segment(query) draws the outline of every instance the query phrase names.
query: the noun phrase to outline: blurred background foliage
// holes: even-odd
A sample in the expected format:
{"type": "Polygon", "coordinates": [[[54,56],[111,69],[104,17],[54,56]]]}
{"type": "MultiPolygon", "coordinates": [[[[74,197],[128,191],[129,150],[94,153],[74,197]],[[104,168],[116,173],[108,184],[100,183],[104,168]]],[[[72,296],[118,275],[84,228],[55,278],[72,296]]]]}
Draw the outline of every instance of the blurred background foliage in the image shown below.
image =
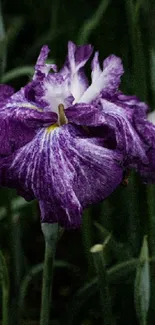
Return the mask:
{"type": "MultiPolygon", "coordinates": [[[[58,245],[55,266],[53,296],[53,306],[51,312],[51,324],[56,325],[137,325],[154,325],[155,311],[155,186],[142,184],[139,176],[133,173],[129,178],[129,183],[126,187],[122,185],[105,201],[86,210],[83,217],[83,224],[81,229],[72,231],[65,231],[60,238],[58,245]],[[108,243],[91,253],[90,248],[95,244],[102,244],[109,235],[108,243]],[[106,315],[111,314],[112,318],[106,315]],[[147,316],[148,304],[149,311],[147,316]]],[[[68,39],[78,44],[91,43],[100,54],[100,60],[113,53],[121,57],[125,68],[125,74],[122,79],[121,89],[127,94],[136,94],[141,100],[145,100],[153,110],[155,106],[155,6],[154,0],[64,0],[25,0],[21,1],[3,0],[0,27],[0,65],[2,74],[2,82],[11,84],[17,90],[28,82],[33,73],[33,67],[42,45],[47,43],[51,50],[49,60],[61,66],[66,56],[68,39]]],[[[44,242],[40,227],[39,210],[37,202],[27,203],[21,198],[17,197],[15,191],[0,189],[0,247],[3,254],[0,258],[0,280],[2,284],[1,299],[1,314],[5,303],[9,305],[9,324],[38,324],[40,308],[42,266],[44,254],[44,242]],[[10,296],[6,295],[10,287],[10,296]]]]}

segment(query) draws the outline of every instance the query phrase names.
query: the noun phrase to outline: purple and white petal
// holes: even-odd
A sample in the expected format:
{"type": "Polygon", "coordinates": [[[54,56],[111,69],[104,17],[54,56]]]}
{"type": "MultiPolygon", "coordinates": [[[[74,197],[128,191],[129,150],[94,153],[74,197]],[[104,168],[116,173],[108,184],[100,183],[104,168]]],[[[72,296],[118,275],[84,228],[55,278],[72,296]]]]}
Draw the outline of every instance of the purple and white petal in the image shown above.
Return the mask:
{"type": "Polygon", "coordinates": [[[57,66],[54,64],[47,64],[45,63],[47,58],[48,58],[48,55],[50,51],[47,45],[44,45],[41,49],[40,53],[35,66],[35,73],[33,78],[34,80],[38,78],[38,73],[42,73],[46,77],[51,69],[55,72],[57,72],[57,66]]]}
{"type": "Polygon", "coordinates": [[[63,104],[65,108],[69,106],[73,102],[73,98],[70,93],[68,79],[63,77],[61,74],[57,73],[53,74],[50,74],[46,77],[45,77],[43,82],[35,86],[35,101],[43,107],[45,111],[51,111],[57,113],[58,113],[58,106],[59,104],[63,104]]]}
{"type": "MultiPolygon", "coordinates": [[[[112,55],[103,61],[103,69],[102,73],[98,73],[98,78],[94,78],[94,74],[92,74],[93,78],[92,83],[89,88],[88,88],[78,102],[89,103],[95,100],[101,93],[108,94],[114,94],[118,89],[120,83],[120,79],[123,73],[124,72],[122,63],[120,58],[115,56],[116,55],[112,55]]],[[[98,63],[93,63],[93,66],[98,65],[98,63]]],[[[97,60],[96,56],[93,60],[97,60]]],[[[99,70],[99,67],[95,68],[99,70]]]]}
{"type": "Polygon", "coordinates": [[[58,222],[63,226],[67,228],[74,228],[80,226],[83,208],[87,207],[90,204],[101,200],[108,196],[120,183],[122,179],[122,170],[121,165],[122,157],[120,153],[114,150],[110,150],[101,146],[97,138],[89,138],[85,131],[80,128],[68,124],[50,131],[50,129],[45,130],[41,129],[36,135],[34,139],[15,153],[7,158],[0,159],[0,175],[1,185],[13,187],[17,188],[25,198],[36,197],[40,205],[42,222],[58,222]]]}
{"type": "Polygon", "coordinates": [[[21,103],[11,101],[11,104],[9,101],[0,111],[0,155],[2,156],[9,155],[17,149],[24,145],[33,139],[37,131],[41,127],[46,127],[56,123],[57,121],[57,116],[55,113],[49,112],[46,113],[41,111],[37,107],[26,102],[21,103]]]}
{"type": "MultiPolygon", "coordinates": [[[[132,123],[133,120],[133,116],[136,115],[140,116],[138,115],[144,116],[146,117],[149,110],[149,108],[147,104],[143,102],[140,101],[137,97],[138,96],[128,95],[128,96],[119,91],[119,92],[114,95],[115,96],[111,96],[108,98],[106,94],[105,99],[108,99],[113,102],[124,109],[128,118],[132,123]]],[[[103,97],[104,99],[104,96],[103,97]]]]}
{"type": "Polygon", "coordinates": [[[92,83],[93,83],[98,80],[98,79],[100,76],[102,72],[102,70],[101,70],[98,57],[99,57],[99,52],[96,52],[92,61],[92,66],[91,64],[92,71],[91,75],[92,83]]]}
{"type": "Polygon", "coordinates": [[[70,69],[72,74],[74,74],[82,68],[86,63],[90,57],[92,53],[93,49],[91,45],[87,45],[77,46],[72,42],[70,40],[68,43],[68,60],[70,69]]]}
{"type": "Polygon", "coordinates": [[[13,94],[14,93],[14,89],[10,86],[4,84],[0,84],[0,106],[1,108],[13,94]]]}
{"type": "Polygon", "coordinates": [[[79,103],[81,104],[76,104],[69,107],[65,110],[65,114],[67,118],[69,123],[73,123],[77,125],[90,126],[95,126],[93,127],[104,125],[102,124],[106,124],[106,120],[104,116],[103,110],[101,106],[101,105],[96,106],[89,104],[79,103]]]}
{"type": "Polygon", "coordinates": [[[84,73],[83,68],[86,63],[91,55],[93,50],[91,45],[76,46],[72,41],[68,42],[68,54],[66,62],[61,72],[63,75],[67,73],[67,71],[70,79],[70,91],[72,95],[74,98],[74,103],[76,103],[83,94],[87,88],[88,86],[88,81],[85,74],[84,73]]]}
{"type": "Polygon", "coordinates": [[[142,162],[145,164],[149,163],[148,162],[146,154],[146,149],[141,138],[137,132],[134,127],[127,118],[125,110],[121,107],[115,104],[104,99],[101,99],[101,103],[104,115],[106,122],[109,127],[113,128],[115,132],[117,145],[118,149],[122,150],[125,154],[127,163],[132,163],[133,161],[133,165],[134,167],[134,162],[142,162]]]}

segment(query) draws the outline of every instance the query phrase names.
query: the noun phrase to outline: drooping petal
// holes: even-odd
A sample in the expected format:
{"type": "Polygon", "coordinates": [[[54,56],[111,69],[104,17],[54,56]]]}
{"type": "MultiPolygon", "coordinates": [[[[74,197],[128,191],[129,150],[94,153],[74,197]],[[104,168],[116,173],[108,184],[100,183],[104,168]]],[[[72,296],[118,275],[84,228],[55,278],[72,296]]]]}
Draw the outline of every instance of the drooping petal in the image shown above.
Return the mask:
{"type": "Polygon", "coordinates": [[[100,73],[97,55],[96,54],[94,59],[93,66],[93,71],[92,76],[93,78],[92,83],[89,88],[88,88],[78,102],[89,103],[94,100],[102,93],[107,94],[111,94],[115,93],[118,89],[120,82],[120,78],[124,72],[122,63],[120,58],[113,55],[109,56],[108,58],[104,60],[103,65],[103,69],[102,73],[100,73]],[[96,73],[98,76],[98,78],[96,78],[96,73]],[[95,76],[94,78],[94,74],[95,72],[95,76]]]}
{"type": "MultiPolygon", "coordinates": [[[[123,108],[124,108],[127,117],[132,123],[133,119],[133,115],[142,115],[146,117],[149,110],[149,108],[147,104],[143,102],[140,101],[137,97],[138,96],[130,95],[126,95],[119,91],[115,95],[111,96],[108,98],[106,94],[105,99],[109,100],[110,101],[123,108]]],[[[104,99],[104,96],[103,97],[104,99]]]]}
{"type": "Polygon", "coordinates": [[[148,160],[148,164],[146,165],[140,164],[139,169],[140,173],[144,181],[148,183],[154,183],[155,181],[155,140],[154,142],[155,136],[155,125],[149,120],[153,120],[152,117],[152,112],[147,118],[146,112],[140,107],[136,107],[136,108],[133,115],[133,124],[136,131],[141,139],[143,143],[143,147],[145,148],[146,154],[148,160]]]}
{"type": "Polygon", "coordinates": [[[83,209],[90,204],[105,198],[115,189],[122,179],[122,172],[121,163],[122,157],[120,153],[114,150],[110,150],[101,146],[97,138],[89,138],[85,131],[80,128],[68,124],[59,128],[55,128],[52,132],[43,129],[38,132],[34,139],[14,154],[8,158],[4,158],[0,160],[0,180],[3,186],[9,186],[17,188],[21,194],[27,198],[35,196],[39,200],[42,222],[59,222],[62,226],[69,227],[78,227],[81,223],[81,217],[83,209]]]}
{"type": "Polygon", "coordinates": [[[65,114],[69,122],[72,123],[79,125],[88,126],[100,126],[104,124],[106,124],[106,120],[104,116],[102,107],[89,104],[79,103],[81,104],[76,104],[69,107],[65,110],[65,114]]]}
{"type": "Polygon", "coordinates": [[[143,142],[133,126],[127,118],[125,110],[121,107],[104,99],[101,99],[101,102],[105,118],[108,125],[115,130],[117,145],[120,150],[124,151],[126,158],[127,163],[138,162],[142,162],[145,164],[149,163],[148,162],[145,149],[143,143],[143,142]]]}
{"type": "Polygon", "coordinates": [[[141,164],[139,170],[140,174],[142,178],[145,183],[155,183],[155,148],[151,148],[147,151],[147,155],[149,163],[146,165],[141,164]]]}
{"type": "Polygon", "coordinates": [[[112,146],[115,146],[124,153],[125,160],[127,164],[137,167],[137,163],[142,162],[146,164],[148,163],[146,152],[146,146],[144,146],[143,142],[137,131],[134,126],[130,121],[123,107],[120,106],[105,99],[100,99],[100,106],[98,102],[93,105],[80,103],[72,106],[68,108],[65,112],[67,118],[69,122],[79,125],[90,127],[89,132],[93,131],[93,134],[96,135],[102,134],[102,138],[106,136],[106,132],[108,132],[108,139],[109,137],[109,132],[111,133],[110,140],[112,136],[112,146]],[[113,137],[114,133],[116,137],[113,137]]]}
{"type": "Polygon", "coordinates": [[[55,113],[49,112],[46,113],[41,111],[39,108],[27,102],[20,102],[9,100],[6,105],[1,108],[0,113],[0,155],[4,156],[9,155],[17,149],[24,145],[32,139],[40,127],[45,127],[50,125],[56,123],[57,119],[57,115],[55,113]]]}
{"type": "Polygon", "coordinates": [[[141,158],[137,163],[136,168],[138,170],[142,177],[145,182],[155,182],[155,165],[154,161],[155,153],[155,126],[150,122],[153,121],[153,113],[147,115],[149,108],[147,104],[141,101],[135,96],[127,96],[120,92],[119,92],[113,96],[107,97],[106,95],[106,100],[108,100],[117,106],[122,110],[123,109],[126,118],[134,130],[135,134],[135,146],[137,143],[137,148],[142,148],[147,158],[147,162],[141,158]],[[137,140],[137,134],[140,141],[139,143],[137,140]]]}

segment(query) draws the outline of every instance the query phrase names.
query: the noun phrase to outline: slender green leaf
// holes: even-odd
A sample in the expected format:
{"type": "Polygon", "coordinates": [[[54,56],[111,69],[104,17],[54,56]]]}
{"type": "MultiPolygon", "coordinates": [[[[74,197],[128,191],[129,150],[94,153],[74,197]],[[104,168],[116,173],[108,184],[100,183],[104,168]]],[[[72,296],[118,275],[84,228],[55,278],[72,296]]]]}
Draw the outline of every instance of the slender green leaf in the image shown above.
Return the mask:
{"type": "Polygon", "coordinates": [[[139,261],[137,267],[135,283],[135,305],[136,311],[140,324],[141,325],[146,325],[147,323],[147,315],[149,306],[150,298],[150,277],[149,258],[148,245],[147,241],[147,237],[145,235],[143,242],[140,254],[139,261]]]}
{"type": "MultiPolygon", "coordinates": [[[[25,299],[28,289],[28,288],[30,284],[32,280],[33,282],[34,277],[40,273],[42,273],[43,269],[43,262],[32,267],[23,279],[21,283],[20,289],[19,302],[20,307],[20,311],[21,313],[24,309],[24,303],[25,299]]],[[[77,267],[70,263],[62,260],[56,260],[54,263],[54,267],[57,268],[66,268],[76,273],[78,271],[77,267]]]]}
{"type": "Polygon", "coordinates": [[[109,285],[108,280],[107,271],[103,254],[103,252],[111,237],[111,235],[108,235],[103,244],[97,244],[93,246],[90,250],[92,254],[96,271],[97,277],[97,282],[100,295],[101,313],[103,320],[104,325],[112,325],[113,323],[112,315],[111,300],[109,289],[109,285]]]}
{"type": "Polygon", "coordinates": [[[24,67],[19,67],[12,70],[8,72],[3,75],[2,80],[3,83],[7,83],[14,79],[19,77],[24,76],[32,77],[34,73],[34,68],[31,66],[22,66],[24,67]]]}
{"type": "Polygon", "coordinates": [[[87,42],[88,42],[90,35],[95,28],[97,27],[100,22],[100,21],[105,13],[108,6],[110,2],[110,0],[101,0],[101,1],[97,9],[93,14],[92,17],[85,21],[83,26],[81,28],[79,32],[78,39],[78,41],[76,41],[80,44],[83,44],[87,42]]]}
{"type": "Polygon", "coordinates": [[[2,11],[1,0],[0,3],[0,81],[2,78],[3,74],[6,67],[6,50],[5,33],[3,18],[2,11]]]}

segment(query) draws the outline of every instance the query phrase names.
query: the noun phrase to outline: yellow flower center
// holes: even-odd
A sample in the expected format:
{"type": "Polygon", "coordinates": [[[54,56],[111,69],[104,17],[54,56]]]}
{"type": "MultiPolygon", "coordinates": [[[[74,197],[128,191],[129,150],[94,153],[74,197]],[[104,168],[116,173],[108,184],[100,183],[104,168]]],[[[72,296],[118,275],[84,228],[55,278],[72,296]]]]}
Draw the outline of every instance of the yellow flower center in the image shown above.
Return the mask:
{"type": "Polygon", "coordinates": [[[53,131],[54,129],[58,127],[58,125],[56,124],[54,124],[52,125],[47,128],[47,132],[49,133],[53,131]]]}

